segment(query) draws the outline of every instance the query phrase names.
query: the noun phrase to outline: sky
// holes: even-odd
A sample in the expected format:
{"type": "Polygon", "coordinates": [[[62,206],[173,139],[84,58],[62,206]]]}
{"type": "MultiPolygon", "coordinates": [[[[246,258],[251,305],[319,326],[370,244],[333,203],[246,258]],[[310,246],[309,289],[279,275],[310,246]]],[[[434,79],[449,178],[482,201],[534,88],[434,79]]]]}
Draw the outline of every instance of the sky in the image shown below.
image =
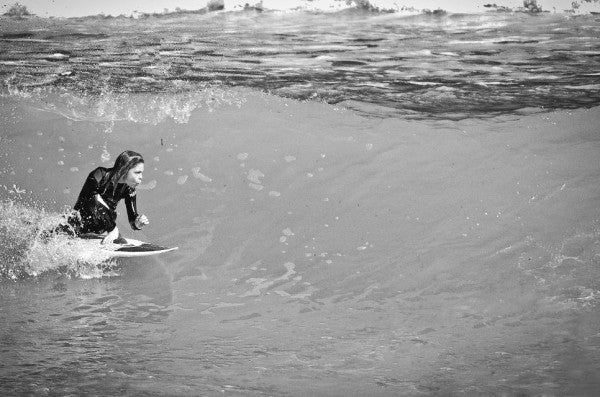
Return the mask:
{"type": "MultiPolygon", "coordinates": [[[[208,0],[18,0],[19,3],[25,5],[30,12],[41,17],[55,16],[60,17],[67,17],[93,15],[102,13],[115,16],[122,14],[131,15],[133,11],[146,12],[161,12],[165,9],[173,11],[178,7],[182,9],[195,10],[205,7],[208,0]]],[[[410,6],[420,9],[426,8],[431,9],[441,8],[450,11],[459,12],[484,11],[483,4],[494,3],[511,7],[522,6],[523,0],[371,0],[371,4],[410,6]]],[[[537,0],[539,4],[546,10],[552,11],[554,7],[558,11],[571,8],[571,0],[537,0]]],[[[279,8],[292,7],[307,0],[263,0],[263,4],[268,8],[274,7],[279,8]]],[[[248,3],[255,3],[259,0],[224,0],[227,8],[232,8],[237,5],[248,3]]],[[[9,0],[0,0],[0,13],[6,12],[15,1],[9,0]]],[[[315,4],[325,7],[335,2],[335,0],[314,0],[311,4],[315,4]]]]}

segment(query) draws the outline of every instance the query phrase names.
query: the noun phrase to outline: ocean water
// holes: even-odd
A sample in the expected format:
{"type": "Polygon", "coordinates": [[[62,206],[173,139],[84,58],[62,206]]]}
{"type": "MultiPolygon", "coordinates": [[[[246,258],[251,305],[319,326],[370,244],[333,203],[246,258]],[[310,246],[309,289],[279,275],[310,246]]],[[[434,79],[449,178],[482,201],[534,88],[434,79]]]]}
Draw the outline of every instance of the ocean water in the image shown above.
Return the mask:
{"type": "Polygon", "coordinates": [[[600,388],[600,242],[599,27],[597,16],[504,14],[415,16],[363,13],[251,13],[246,12],[140,19],[1,20],[0,61],[0,395],[289,395],[360,396],[498,395],[591,396],[600,388]],[[112,260],[83,255],[69,236],[41,237],[39,232],[63,221],[90,169],[110,165],[125,148],[143,152],[147,165],[137,204],[152,222],[141,233],[129,230],[122,207],[118,224],[124,235],[178,248],[177,252],[150,258],[112,260]]]}

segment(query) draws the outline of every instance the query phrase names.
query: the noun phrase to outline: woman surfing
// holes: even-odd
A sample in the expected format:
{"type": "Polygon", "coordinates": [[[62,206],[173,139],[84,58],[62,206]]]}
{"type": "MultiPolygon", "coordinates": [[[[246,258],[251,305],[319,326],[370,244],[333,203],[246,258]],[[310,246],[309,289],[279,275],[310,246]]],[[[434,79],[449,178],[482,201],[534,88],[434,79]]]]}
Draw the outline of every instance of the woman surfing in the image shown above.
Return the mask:
{"type": "Polygon", "coordinates": [[[144,161],[142,155],[133,151],[126,150],[118,156],[112,168],[98,167],[89,174],[84,184],[74,207],[77,214],[68,220],[77,235],[92,234],[106,234],[101,243],[125,243],[124,239],[120,236],[116,223],[117,214],[116,209],[119,201],[124,198],[129,222],[133,230],[140,230],[150,222],[145,215],[138,215],[136,199],[136,189],[143,179],[144,161]]]}

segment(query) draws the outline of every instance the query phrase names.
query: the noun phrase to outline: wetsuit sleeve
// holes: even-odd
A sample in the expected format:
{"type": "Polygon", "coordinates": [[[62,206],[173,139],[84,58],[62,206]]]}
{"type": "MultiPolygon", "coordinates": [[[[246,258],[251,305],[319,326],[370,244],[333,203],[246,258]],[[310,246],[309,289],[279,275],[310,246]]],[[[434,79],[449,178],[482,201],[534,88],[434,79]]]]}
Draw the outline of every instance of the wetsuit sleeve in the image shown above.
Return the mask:
{"type": "Polygon", "coordinates": [[[136,195],[135,190],[129,194],[125,195],[125,203],[127,211],[129,223],[133,230],[142,230],[136,226],[135,222],[138,216],[137,208],[136,195]]]}

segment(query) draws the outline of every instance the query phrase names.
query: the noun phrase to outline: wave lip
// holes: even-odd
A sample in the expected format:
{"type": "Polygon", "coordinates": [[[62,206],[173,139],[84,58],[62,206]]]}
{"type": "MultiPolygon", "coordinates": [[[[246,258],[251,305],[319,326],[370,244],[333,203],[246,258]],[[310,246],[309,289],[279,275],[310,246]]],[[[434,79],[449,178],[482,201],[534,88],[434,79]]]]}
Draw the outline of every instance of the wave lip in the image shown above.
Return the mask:
{"type": "Polygon", "coordinates": [[[209,0],[203,8],[196,10],[183,10],[178,7],[175,11],[163,10],[162,14],[158,12],[141,12],[135,11],[131,13],[131,17],[138,17],[196,14],[204,14],[213,12],[266,11],[293,12],[302,11],[324,13],[340,12],[352,10],[357,10],[382,13],[393,13],[407,15],[413,15],[421,13],[440,16],[449,13],[511,12],[534,13],[548,12],[587,13],[592,13],[600,11],[600,5],[592,3],[588,0],[570,1],[557,0],[535,1],[506,0],[498,4],[458,1],[450,2],[442,2],[433,0],[409,1],[399,2],[395,0],[260,0],[256,1],[236,0],[209,0]]]}
{"type": "Polygon", "coordinates": [[[177,7],[173,10],[150,4],[138,4],[135,10],[126,4],[117,4],[110,7],[104,6],[94,8],[103,12],[96,14],[84,14],[80,9],[74,8],[62,9],[50,4],[40,4],[35,7],[36,14],[16,15],[5,15],[0,18],[17,21],[39,19],[40,15],[56,18],[86,18],[107,21],[131,18],[136,19],[184,17],[192,15],[217,15],[224,12],[270,11],[279,12],[296,12],[327,13],[351,11],[355,10],[379,13],[392,13],[410,15],[422,13],[437,16],[453,13],[479,13],[483,12],[536,14],[543,13],[600,14],[600,3],[590,0],[526,0],[505,0],[498,4],[494,3],[454,1],[450,2],[442,2],[438,0],[409,0],[400,2],[393,0],[256,0],[252,1],[238,0],[207,0],[199,3],[200,8],[184,9],[177,7]]]}
{"type": "Polygon", "coordinates": [[[476,13],[484,11],[518,12],[537,13],[545,11],[579,13],[587,13],[600,10],[600,5],[591,3],[587,0],[573,1],[550,0],[534,1],[506,0],[496,4],[483,4],[479,2],[467,2],[463,1],[445,2],[431,0],[409,1],[398,2],[394,0],[262,0],[251,2],[243,0],[218,0],[209,2],[209,9],[222,9],[226,11],[255,10],[297,11],[334,12],[352,9],[366,10],[376,12],[412,14],[423,13],[430,13],[436,15],[443,15],[446,11],[454,13],[476,13]]]}

